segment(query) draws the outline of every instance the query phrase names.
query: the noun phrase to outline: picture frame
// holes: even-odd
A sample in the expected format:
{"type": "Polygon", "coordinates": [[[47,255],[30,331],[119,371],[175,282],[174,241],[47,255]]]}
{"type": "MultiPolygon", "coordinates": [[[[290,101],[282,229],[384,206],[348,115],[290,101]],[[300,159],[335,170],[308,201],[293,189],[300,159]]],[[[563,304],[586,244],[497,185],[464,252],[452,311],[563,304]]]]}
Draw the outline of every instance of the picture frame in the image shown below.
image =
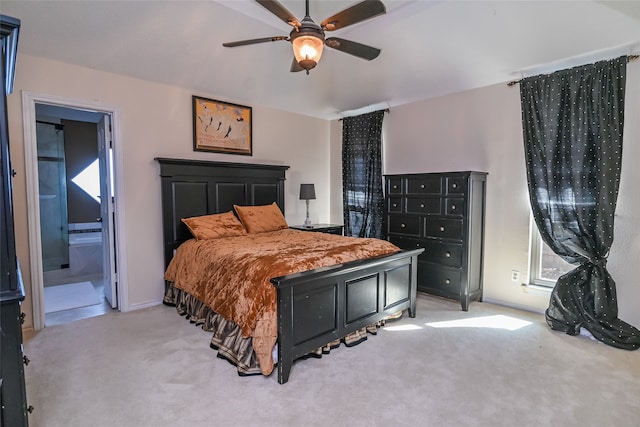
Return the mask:
{"type": "Polygon", "coordinates": [[[252,156],[252,107],[205,98],[193,94],[192,98],[193,114],[193,132],[194,138],[193,147],[194,151],[202,151],[252,156]]]}

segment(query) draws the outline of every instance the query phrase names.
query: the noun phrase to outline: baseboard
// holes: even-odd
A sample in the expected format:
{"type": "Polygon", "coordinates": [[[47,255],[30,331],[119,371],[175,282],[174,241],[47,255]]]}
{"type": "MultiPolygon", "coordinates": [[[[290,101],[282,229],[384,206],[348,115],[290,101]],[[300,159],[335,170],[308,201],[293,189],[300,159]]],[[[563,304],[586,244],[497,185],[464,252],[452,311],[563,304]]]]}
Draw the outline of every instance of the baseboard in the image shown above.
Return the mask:
{"type": "Polygon", "coordinates": [[[26,340],[31,338],[35,333],[32,325],[29,326],[23,326],[22,329],[23,340],[26,340]]]}
{"type": "Polygon", "coordinates": [[[485,302],[493,304],[507,307],[539,314],[545,314],[545,309],[538,308],[514,303],[498,299],[483,297],[483,302],[485,302]]]}
{"type": "Polygon", "coordinates": [[[163,303],[162,299],[158,300],[154,300],[141,303],[134,304],[130,304],[129,306],[129,310],[127,311],[131,311],[143,309],[156,306],[161,304],[163,303]]]}

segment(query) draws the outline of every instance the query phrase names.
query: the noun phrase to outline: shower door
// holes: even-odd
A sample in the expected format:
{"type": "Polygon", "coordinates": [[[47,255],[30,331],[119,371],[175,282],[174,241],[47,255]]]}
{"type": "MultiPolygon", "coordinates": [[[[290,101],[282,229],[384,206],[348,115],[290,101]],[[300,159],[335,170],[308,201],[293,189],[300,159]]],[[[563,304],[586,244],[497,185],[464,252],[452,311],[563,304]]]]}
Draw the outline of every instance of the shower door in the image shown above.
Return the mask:
{"type": "Polygon", "coordinates": [[[40,218],[43,271],[55,270],[69,267],[68,221],[67,204],[66,177],[64,149],[64,135],[63,125],[53,124],[36,121],[39,188],[40,218]]]}

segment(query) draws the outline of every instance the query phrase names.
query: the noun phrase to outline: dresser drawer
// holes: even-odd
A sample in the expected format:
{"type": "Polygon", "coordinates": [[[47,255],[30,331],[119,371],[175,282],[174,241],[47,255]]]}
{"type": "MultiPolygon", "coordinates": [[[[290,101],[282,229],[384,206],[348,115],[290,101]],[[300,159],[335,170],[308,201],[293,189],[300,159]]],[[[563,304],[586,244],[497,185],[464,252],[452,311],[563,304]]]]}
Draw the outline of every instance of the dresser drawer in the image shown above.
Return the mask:
{"type": "Polygon", "coordinates": [[[427,214],[434,214],[438,215],[441,214],[441,198],[430,197],[432,198],[406,198],[406,213],[427,214]]]}
{"type": "Polygon", "coordinates": [[[293,225],[289,226],[289,228],[301,231],[310,232],[319,232],[329,234],[343,235],[343,225],[331,224],[311,224],[310,226],[300,225],[293,225]]]}
{"type": "Polygon", "coordinates": [[[466,178],[464,177],[459,177],[446,177],[447,185],[447,194],[464,194],[466,185],[465,186],[466,178]]]}
{"type": "Polygon", "coordinates": [[[463,219],[426,218],[426,237],[462,240],[463,234],[463,219]]]}
{"type": "Polygon", "coordinates": [[[465,203],[464,198],[460,198],[447,197],[445,200],[445,215],[452,216],[463,216],[465,211],[465,203]]]}
{"type": "Polygon", "coordinates": [[[387,199],[387,211],[391,213],[402,213],[402,204],[403,198],[398,196],[389,196],[387,199]]]}
{"type": "Polygon", "coordinates": [[[326,227],[321,230],[317,230],[319,231],[328,234],[343,235],[343,226],[335,226],[331,227],[326,227]]]}
{"type": "Polygon", "coordinates": [[[420,177],[413,177],[407,178],[407,185],[406,194],[442,194],[442,180],[440,176],[422,176],[420,177]]]}
{"type": "Polygon", "coordinates": [[[390,215],[388,218],[388,234],[398,234],[409,235],[419,237],[420,235],[420,217],[415,216],[410,216],[390,215]]]}
{"type": "MultiPolygon", "coordinates": [[[[402,249],[410,250],[420,248],[424,248],[425,246],[424,240],[422,240],[411,238],[395,236],[389,236],[388,240],[395,245],[402,249]]],[[[423,251],[418,257],[418,260],[427,261],[426,252],[423,251]]]]}
{"type": "Polygon", "coordinates": [[[434,291],[440,295],[456,298],[460,296],[461,288],[461,271],[457,269],[451,269],[423,263],[418,270],[418,290],[434,291]]]}
{"type": "Polygon", "coordinates": [[[403,193],[402,178],[388,178],[387,181],[387,187],[386,191],[388,195],[395,194],[401,194],[403,193]]]}
{"type": "Polygon", "coordinates": [[[450,267],[462,267],[462,244],[448,243],[430,240],[424,243],[425,250],[423,253],[423,259],[427,261],[450,267]]]}

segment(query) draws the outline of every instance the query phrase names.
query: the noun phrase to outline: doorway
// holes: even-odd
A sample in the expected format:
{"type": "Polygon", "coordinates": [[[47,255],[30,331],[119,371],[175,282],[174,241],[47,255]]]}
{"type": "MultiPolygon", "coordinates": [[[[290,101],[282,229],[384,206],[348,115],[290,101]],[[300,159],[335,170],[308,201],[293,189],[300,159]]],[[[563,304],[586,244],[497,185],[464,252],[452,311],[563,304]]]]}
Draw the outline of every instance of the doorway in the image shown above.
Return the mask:
{"type": "Polygon", "coordinates": [[[107,151],[99,149],[99,125],[110,127],[110,116],[106,114],[36,103],[36,130],[40,211],[40,221],[44,295],[45,327],[104,314],[117,307],[117,302],[111,292],[106,292],[110,279],[105,251],[109,251],[109,246],[103,244],[107,236],[103,237],[102,217],[103,203],[110,203],[109,187],[102,193],[100,183],[107,181],[112,172],[107,151]]]}
{"type": "Polygon", "coordinates": [[[117,192],[118,172],[121,168],[122,158],[117,155],[117,139],[118,109],[100,104],[82,102],[23,93],[23,120],[25,132],[25,162],[26,170],[34,329],[107,313],[115,309],[127,312],[124,284],[118,277],[125,272],[121,266],[122,251],[116,237],[121,226],[117,207],[117,192]]]}

